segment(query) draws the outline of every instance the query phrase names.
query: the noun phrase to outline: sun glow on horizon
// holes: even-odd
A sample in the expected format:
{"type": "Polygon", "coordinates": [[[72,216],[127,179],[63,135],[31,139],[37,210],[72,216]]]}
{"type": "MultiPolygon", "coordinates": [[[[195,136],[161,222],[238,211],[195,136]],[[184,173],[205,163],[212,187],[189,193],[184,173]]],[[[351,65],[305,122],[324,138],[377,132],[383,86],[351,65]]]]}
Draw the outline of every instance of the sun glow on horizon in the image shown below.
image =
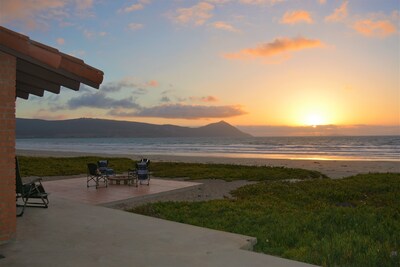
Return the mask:
{"type": "MultiPolygon", "coordinates": [[[[338,119],[340,116],[339,112],[337,113],[334,108],[329,106],[328,104],[324,105],[321,104],[317,106],[311,102],[309,106],[305,105],[301,107],[295,108],[292,109],[292,115],[290,119],[291,125],[296,126],[303,126],[316,127],[321,125],[325,125],[336,124],[340,122],[338,119]]],[[[322,101],[319,102],[322,103],[322,101]]]]}
{"type": "Polygon", "coordinates": [[[325,118],[320,114],[316,113],[311,113],[307,115],[304,122],[305,125],[315,127],[319,125],[323,125],[327,124],[327,122],[325,118]]]}

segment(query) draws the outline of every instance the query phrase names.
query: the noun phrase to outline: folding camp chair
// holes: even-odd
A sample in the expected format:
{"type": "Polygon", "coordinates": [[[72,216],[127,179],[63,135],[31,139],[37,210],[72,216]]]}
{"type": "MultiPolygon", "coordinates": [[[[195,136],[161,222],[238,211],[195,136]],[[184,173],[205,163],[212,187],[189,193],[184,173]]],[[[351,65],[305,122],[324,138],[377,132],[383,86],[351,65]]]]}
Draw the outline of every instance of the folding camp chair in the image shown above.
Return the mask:
{"type": "Polygon", "coordinates": [[[28,183],[23,183],[20,175],[18,159],[15,157],[16,167],[16,197],[17,207],[22,207],[22,209],[17,215],[18,217],[22,216],[26,207],[37,207],[48,208],[49,201],[48,197],[49,193],[46,193],[43,186],[41,182],[42,178],[37,178],[28,183]],[[22,199],[23,204],[18,204],[18,199],[22,199]]]}
{"type": "Polygon", "coordinates": [[[142,182],[147,182],[147,185],[149,185],[150,178],[150,174],[149,169],[150,160],[145,159],[141,159],[137,164],[136,162],[136,172],[137,178],[140,184],[144,183],[142,182]]]}
{"type": "Polygon", "coordinates": [[[100,172],[104,175],[111,176],[109,175],[114,175],[114,171],[113,169],[108,167],[108,160],[99,160],[97,163],[98,168],[100,172]]]}
{"type": "Polygon", "coordinates": [[[108,187],[108,180],[107,175],[101,173],[96,163],[88,163],[87,165],[88,169],[87,178],[87,187],[90,187],[89,183],[92,181],[95,182],[96,190],[99,186],[100,181],[104,181],[103,182],[105,185],[105,187],[108,187]]]}

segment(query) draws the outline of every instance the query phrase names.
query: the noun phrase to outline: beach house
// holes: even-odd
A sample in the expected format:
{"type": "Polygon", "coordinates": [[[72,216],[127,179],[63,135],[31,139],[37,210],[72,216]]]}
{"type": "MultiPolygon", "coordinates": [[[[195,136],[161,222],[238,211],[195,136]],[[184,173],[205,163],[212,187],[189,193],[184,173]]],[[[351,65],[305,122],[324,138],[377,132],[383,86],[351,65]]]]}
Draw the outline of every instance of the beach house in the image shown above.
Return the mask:
{"type": "Polygon", "coordinates": [[[16,231],[15,167],[16,119],[16,98],[28,99],[30,94],[42,97],[46,91],[58,94],[62,86],[77,91],[82,83],[98,89],[103,80],[103,72],[86,64],[82,60],[63,53],[54,48],[32,40],[28,37],[0,26],[0,244],[7,243],[15,237],[16,231]]]}

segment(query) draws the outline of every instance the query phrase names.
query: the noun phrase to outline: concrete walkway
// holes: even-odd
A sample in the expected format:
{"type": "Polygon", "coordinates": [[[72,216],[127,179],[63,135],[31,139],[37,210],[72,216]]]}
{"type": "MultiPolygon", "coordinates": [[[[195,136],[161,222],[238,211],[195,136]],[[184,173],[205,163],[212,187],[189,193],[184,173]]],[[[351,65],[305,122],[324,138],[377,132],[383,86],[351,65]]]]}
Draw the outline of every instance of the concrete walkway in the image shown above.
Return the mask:
{"type": "Polygon", "coordinates": [[[175,267],[186,266],[194,267],[215,266],[255,266],[275,266],[279,267],[300,266],[312,266],[310,265],[249,251],[256,242],[255,238],[197,227],[130,213],[118,210],[71,201],[51,194],[50,205],[49,209],[35,208],[27,208],[23,217],[17,218],[17,235],[14,241],[0,247],[0,255],[4,256],[0,261],[0,266],[55,266],[60,267],[69,266],[73,267],[80,266],[167,266],[175,267]]]}

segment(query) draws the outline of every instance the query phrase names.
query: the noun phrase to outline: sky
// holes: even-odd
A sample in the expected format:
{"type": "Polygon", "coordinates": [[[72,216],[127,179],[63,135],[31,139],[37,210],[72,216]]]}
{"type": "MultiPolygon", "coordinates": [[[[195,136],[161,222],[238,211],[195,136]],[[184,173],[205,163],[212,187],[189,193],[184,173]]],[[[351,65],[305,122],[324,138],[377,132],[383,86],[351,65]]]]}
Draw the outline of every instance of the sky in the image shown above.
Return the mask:
{"type": "Polygon", "coordinates": [[[88,64],[104,71],[104,80],[99,90],[83,85],[78,92],[63,87],[59,95],[46,92],[44,97],[30,96],[29,100],[17,99],[17,117],[53,120],[80,118],[99,118],[196,127],[223,120],[253,135],[341,135],[400,134],[400,40],[399,29],[399,0],[173,0],[0,0],[0,25],[26,35],[32,39],[84,60],[88,64]]]}

